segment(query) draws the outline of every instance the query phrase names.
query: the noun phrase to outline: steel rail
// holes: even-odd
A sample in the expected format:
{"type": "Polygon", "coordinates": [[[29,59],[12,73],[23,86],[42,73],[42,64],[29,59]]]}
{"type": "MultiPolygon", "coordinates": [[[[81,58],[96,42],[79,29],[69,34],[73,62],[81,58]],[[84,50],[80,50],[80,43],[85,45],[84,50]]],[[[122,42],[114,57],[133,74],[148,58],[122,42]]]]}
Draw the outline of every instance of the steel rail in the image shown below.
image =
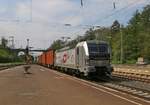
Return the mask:
{"type": "Polygon", "coordinates": [[[130,80],[134,80],[143,82],[150,83],[150,74],[143,74],[130,72],[118,71],[114,71],[112,74],[113,76],[123,78],[130,80]]]}

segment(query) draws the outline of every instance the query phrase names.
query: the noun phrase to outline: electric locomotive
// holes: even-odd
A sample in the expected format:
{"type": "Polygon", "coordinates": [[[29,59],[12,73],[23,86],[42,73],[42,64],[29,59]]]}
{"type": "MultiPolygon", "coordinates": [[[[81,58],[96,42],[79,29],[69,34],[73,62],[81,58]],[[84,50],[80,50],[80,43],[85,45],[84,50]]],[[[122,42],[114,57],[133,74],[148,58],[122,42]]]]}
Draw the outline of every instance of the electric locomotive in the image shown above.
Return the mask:
{"type": "Polygon", "coordinates": [[[60,69],[73,74],[80,75],[87,77],[96,77],[100,78],[107,77],[111,77],[111,74],[113,70],[113,67],[111,66],[110,59],[111,51],[109,45],[104,41],[84,41],[78,43],[75,48],[71,49],[68,47],[69,48],[64,48],[56,51],[55,54],[55,59],[54,66],[60,69]]]}

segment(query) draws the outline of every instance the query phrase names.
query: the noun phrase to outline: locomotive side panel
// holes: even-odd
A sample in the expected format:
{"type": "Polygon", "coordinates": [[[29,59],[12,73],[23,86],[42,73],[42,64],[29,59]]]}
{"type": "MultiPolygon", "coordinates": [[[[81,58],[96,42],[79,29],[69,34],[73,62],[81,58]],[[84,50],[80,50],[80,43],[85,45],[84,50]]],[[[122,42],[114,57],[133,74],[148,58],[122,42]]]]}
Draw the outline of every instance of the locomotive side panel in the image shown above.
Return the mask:
{"type": "Polygon", "coordinates": [[[55,64],[56,66],[60,66],[68,68],[76,68],[75,57],[75,49],[69,49],[71,50],[60,51],[55,53],[55,57],[56,55],[55,60],[55,64]]]}

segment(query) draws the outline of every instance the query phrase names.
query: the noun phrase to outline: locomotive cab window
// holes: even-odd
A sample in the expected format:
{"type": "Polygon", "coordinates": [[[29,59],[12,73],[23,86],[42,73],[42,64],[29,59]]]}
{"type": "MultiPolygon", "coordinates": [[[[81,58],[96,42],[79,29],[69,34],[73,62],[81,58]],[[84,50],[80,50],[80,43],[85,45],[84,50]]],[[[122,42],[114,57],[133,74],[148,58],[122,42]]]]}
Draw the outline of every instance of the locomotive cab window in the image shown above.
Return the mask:
{"type": "Polygon", "coordinates": [[[88,44],[89,53],[104,53],[108,52],[108,45],[106,44],[95,44],[89,43],[91,44],[88,44]]]}

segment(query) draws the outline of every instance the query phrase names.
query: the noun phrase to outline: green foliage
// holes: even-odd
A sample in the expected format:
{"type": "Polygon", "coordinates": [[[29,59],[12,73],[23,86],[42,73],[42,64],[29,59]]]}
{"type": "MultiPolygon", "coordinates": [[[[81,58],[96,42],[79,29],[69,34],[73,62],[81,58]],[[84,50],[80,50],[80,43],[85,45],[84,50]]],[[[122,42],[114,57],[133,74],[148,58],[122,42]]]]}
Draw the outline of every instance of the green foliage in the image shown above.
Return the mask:
{"type": "Polygon", "coordinates": [[[9,53],[7,49],[0,49],[0,63],[3,63],[11,61],[12,55],[9,55],[9,53]]]}
{"type": "Polygon", "coordinates": [[[95,38],[95,31],[91,28],[85,33],[83,41],[84,40],[94,40],[95,38]]]}
{"type": "Polygon", "coordinates": [[[24,57],[18,57],[16,52],[11,51],[11,49],[7,48],[1,48],[0,51],[0,63],[4,63],[13,62],[23,62],[24,61],[24,57]]]}
{"type": "Polygon", "coordinates": [[[0,57],[8,57],[9,54],[7,53],[9,52],[3,49],[0,49],[0,57]]]}
{"type": "Polygon", "coordinates": [[[0,47],[3,48],[7,48],[8,40],[6,40],[3,36],[1,39],[1,46],[0,47]]]}
{"type": "MultiPolygon", "coordinates": [[[[121,49],[121,35],[122,33],[123,55],[123,62],[131,64],[136,62],[138,57],[143,57],[149,60],[150,60],[150,43],[149,45],[150,39],[150,5],[148,5],[142,10],[144,11],[140,12],[137,10],[131,19],[126,27],[123,27],[116,19],[113,23],[112,26],[108,27],[102,27],[98,29],[95,30],[91,28],[83,35],[85,36],[79,36],[74,40],[70,41],[67,45],[67,46],[74,47],[78,42],[86,40],[95,40],[93,39],[107,41],[109,42],[112,49],[112,62],[115,63],[120,63],[121,49]]],[[[58,41],[54,41],[54,42],[51,46],[51,48],[58,49],[63,47],[62,45],[62,41],[60,40],[56,40],[58,41]]]]}
{"type": "Polygon", "coordinates": [[[7,41],[8,42],[3,36],[1,39],[0,52],[0,63],[4,63],[15,62],[23,62],[24,58],[20,57],[17,56],[17,52],[12,51],[7,45],[7,41]]]}
{"type": "Polygon", "coordinates": [[[146,58],[148,58],[150,61],[150,43],[149,45],[150,39],[150,5],[149,5],[145,7],[141,13],[137,11],[136,12],[133,17],[130,21],[128,26],[126,28],[127,32],[126,33],[128,41],[128,49],[131,53],[127,55],[132,59],[136,59],[140,56],[146,58]]]}
{"type": "Polygon", "coordinates": [[[54,41],[50,47],[50,48],[55,50],[59,49],[63,47],[64,43],[62,40],[57,40],[55,41],[54,41]]]}

